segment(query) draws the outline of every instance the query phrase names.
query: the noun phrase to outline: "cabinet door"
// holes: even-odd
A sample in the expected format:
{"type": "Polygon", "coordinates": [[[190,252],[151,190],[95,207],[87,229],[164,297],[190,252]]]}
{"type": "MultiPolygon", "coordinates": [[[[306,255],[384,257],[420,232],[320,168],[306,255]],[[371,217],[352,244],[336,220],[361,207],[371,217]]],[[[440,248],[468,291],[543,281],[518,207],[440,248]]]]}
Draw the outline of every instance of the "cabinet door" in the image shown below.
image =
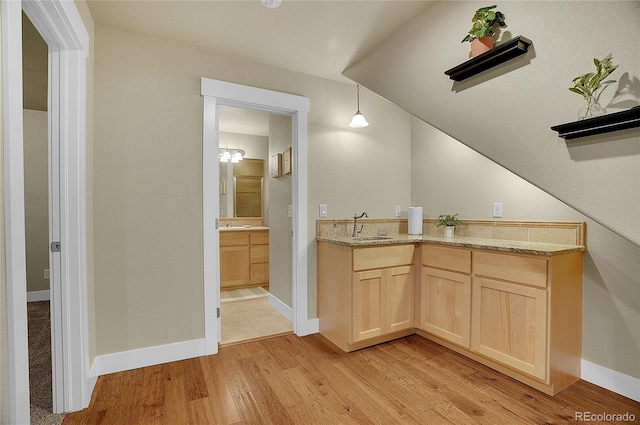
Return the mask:
{"type": "Polygon", "coordinates": [[[473,324],[471,349],[484,355],[542,380],[546,380],[547,290],[527,286],[482,278],[473,278],[473,324]]]}
{"type": "Polygon", "coordinates": [[[220,285],[222,289],[245,285],[249,284],[250,261],[249,254],[250,256],[249,246],[224,246],[220,248],[220,285]]]}
{"type": "Polygon", "coordinates": [[[386,303],[385,332],[393,332],[414,327],[414,275],[412,266],[405,266],[385,270],[386,276],[386,288],[387,298],[386,303]]]}
{"type": "Polygon", "coordinates": [[[383,270],[372,270],[358,273],[353,273],[352,284],[352,342],[357,342],[366,339],[382,335],[384,331],[384,325],[383,318],[386,293],[383,292],[383,270]]]}
{"type": "Polygon", "coordinates": [[[467,275],[425,267],[422,266],[420,296],[420,328],[437,336],[467,348],[470,348],[471,297],[471,277],[467,275]]]}

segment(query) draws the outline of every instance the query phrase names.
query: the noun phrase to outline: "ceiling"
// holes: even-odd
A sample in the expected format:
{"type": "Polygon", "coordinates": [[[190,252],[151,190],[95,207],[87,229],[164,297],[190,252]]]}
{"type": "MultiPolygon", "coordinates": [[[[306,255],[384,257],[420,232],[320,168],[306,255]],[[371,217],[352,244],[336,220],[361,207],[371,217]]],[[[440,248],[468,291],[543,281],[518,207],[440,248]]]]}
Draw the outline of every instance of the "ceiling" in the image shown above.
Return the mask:
{"type": "Polygon", "coordinates": [[[283,0],[278,8],[270,9],[263,6],[259,0],[183,0],[161,1],[103,0],[88,0],[87,4],[96,24],[169,41],[190,45],[218,54],[279,67],[338,81],[350,81],[341,75],[346,68],[389,37],[402,26],[429,6],[433,1],[376,0],[338,1],[314,0],[283,0]]]}

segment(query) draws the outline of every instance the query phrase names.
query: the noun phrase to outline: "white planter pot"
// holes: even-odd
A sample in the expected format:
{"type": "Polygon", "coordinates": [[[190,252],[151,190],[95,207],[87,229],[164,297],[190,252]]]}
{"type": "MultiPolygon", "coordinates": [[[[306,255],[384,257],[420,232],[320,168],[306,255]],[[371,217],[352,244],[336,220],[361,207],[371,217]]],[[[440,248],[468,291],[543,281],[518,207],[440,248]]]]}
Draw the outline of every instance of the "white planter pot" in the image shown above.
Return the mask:
{"type": "Polygon", "coordinates": [[[454,236],[454,231],[455,227],[453,226],[446,226],[444,229],[444,237],[449,238],[453,238],[454,236]]]}

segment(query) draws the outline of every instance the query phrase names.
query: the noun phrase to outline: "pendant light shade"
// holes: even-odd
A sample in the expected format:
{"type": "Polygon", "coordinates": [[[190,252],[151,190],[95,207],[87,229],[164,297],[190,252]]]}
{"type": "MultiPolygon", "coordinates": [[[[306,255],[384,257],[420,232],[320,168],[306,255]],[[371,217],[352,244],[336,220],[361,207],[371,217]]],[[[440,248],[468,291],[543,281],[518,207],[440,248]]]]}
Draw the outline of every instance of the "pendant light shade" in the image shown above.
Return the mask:
{"type": "Polygon", "coordinates": [[[354,128],[363,128],[368,126],[369,124],[363,114],[360,112],[359,107],[359,93],[360,85],[357,85],[357,111],[356,113],[349,124],[349,127],[354,128]]]}

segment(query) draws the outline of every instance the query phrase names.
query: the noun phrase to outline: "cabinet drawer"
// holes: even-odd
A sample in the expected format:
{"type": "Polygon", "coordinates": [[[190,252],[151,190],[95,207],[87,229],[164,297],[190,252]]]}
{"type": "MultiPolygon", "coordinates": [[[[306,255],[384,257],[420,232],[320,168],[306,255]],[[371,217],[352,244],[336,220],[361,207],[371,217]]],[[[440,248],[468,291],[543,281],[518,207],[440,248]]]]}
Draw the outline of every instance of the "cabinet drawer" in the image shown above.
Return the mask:
{"type": "Polygon", "coordinates": [[[445,247],[423,244],[422,247],[422,265],[439,268],[466,273],[471,273],[471,251],[467,249],[445,247]]]}
{"type": "Polygon", "coordinates": [[[269,263],[269,245],[252,245],[250,248],[250,259],[252,264],[257,263],[269,263]]]}
{"type": "Polygon", "coordinates": [[[414,261],[414,245],[391,245],[393,246],[357,248],[353,249],[353,270],[356,271],[371,269],[377,269],[396,266],[408,265],[412,265],[414,261]]]}
{"type": "Polygon", "coordinates": [[[515,255],[502,254],[474,251],[473,256],[473,266],[474,274],[483,276],[496,278],[545,288],[547,284],[547,260],[542,258],[538,258],[515,255]]]}
{"type": "Polygon", "coordinates": [[[249,244],[249,232],[241,231],[220,231],[220,246],[240,246],[249,244]]]}
{"type": "Polygon", "coordinates": [[[265,231],[253,231],[249,232],[251,233],[250,239],[252,245],[264,244],[268,244],[269,242],[269,234],[268,230],[263,230],[265,231]]]}

